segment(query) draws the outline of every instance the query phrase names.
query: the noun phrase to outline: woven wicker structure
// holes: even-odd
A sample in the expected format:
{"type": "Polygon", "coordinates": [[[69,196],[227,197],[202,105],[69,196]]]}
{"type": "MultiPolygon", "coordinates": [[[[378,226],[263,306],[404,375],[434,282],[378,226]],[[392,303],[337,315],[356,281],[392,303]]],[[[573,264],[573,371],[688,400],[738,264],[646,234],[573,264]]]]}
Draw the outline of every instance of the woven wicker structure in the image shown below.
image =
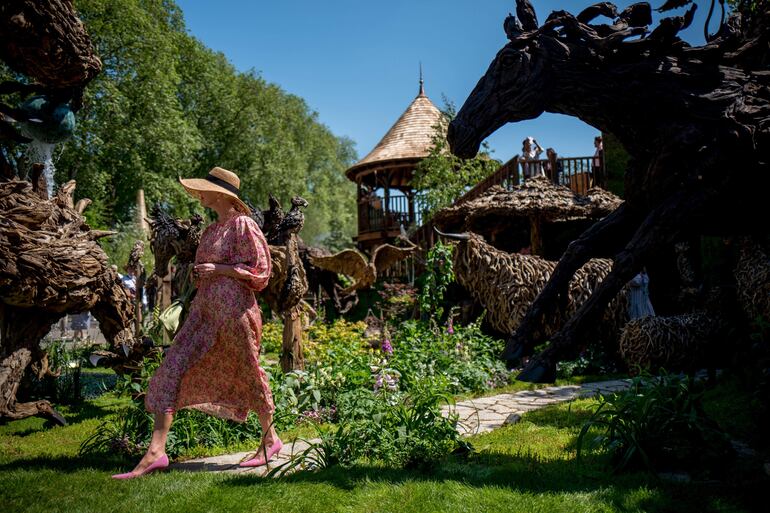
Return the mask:
{"type": "Polygon", "coordinates": [[[607,191],[596,187],[588,190],[586,195],[577,194],[566,186],[556,185],[546,177],[535,177],[515,186],[509,191],[499,186],[492,187],[483,195],[475,199],[442,210],[434,218],[434,223],[446,231],[470,231],[481,226],[491,229],[524,219],[529,222],[531,253],[542,255],[542,233],[543,223],[589,219],[600,219],[622,205],[622,199],[607,191]]]}

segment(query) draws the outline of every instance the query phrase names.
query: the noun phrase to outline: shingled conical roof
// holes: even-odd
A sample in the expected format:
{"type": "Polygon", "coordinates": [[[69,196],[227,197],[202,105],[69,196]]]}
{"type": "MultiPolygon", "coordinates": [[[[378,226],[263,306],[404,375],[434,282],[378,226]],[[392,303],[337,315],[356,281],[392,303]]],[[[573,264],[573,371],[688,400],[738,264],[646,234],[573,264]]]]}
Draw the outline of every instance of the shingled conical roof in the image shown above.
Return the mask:
{"type": "Polygon", "coordinates": [[[366,169],[384,167],[406,160],[418,160],[428,156],[432,145],[432,139],[435,132],[435,127],[442,115],[441,111],[437,108],[425,94],[421,83],[418,95],[372,151],[346,171],[346,176],[353,181],[357,174],[366,169]]]}

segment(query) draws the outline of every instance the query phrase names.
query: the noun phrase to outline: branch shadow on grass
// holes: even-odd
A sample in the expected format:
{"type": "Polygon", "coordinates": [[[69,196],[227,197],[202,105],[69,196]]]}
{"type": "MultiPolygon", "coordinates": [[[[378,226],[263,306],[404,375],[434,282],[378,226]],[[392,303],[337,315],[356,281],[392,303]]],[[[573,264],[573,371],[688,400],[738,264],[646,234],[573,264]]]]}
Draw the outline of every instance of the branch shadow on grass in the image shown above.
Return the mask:
{"type": "Polygon", "coordinates": [[[0,464],[0,473],[19,470],[26,471],[54,470],[59,473],[76,473],[88,469],[93,469],[106,472],[119,471],[128,466],[128,460],[123,456],[112,454],[92,454],[94,455],[71,456],[54,456],[16,459],[4,464],[0,464]]]}
{"type": "MultiPolygon", "coordinates": [[[[345,491],[353,491],[364,483],[376,483],[397,486],[413,483],[434,483],[440,485],[455,483],[478,488],[499,488],[526,494],[598,494],[598,499],[612,505],[619,511],[627,511],[629,499],[634,503],[632,509],[646,511],[675,510],[679,513],[699,512],[713,510],[713,496],[723,497],[736,505],[745,504],[747,499],[737,490],[715,488],[714,484],[706,485],[661,483],[646,473],[612,474],[606,456],[590,454],[579,463],[573,459],[544,461],[535,456],[524,454],[480,453],[467,458],[451,457],[429,470],[407,470],[363,465],[346,468],[337,466],[317,471],[300,472],[279,479],[284,483],[300,486],[311,483],[330,485],[345,491]]],[[[266,478],[253,475],[244,474],[219,482],[216,486],[226,488],[237,488],[257,486],[266,482],[266,478]]]]}

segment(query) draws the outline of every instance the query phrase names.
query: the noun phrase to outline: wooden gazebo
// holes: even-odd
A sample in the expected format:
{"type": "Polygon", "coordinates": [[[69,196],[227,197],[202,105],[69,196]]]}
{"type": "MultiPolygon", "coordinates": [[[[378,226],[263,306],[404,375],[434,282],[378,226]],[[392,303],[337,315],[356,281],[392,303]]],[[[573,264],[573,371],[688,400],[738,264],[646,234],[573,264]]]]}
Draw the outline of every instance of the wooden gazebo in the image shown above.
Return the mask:
{"type": "Polygon", "coordinates": [[[408,230],[410,226],[421,226],[421,209],[416,203],[416,197],[411,182],[416,165],[429,154],[436,128],[439,124],[442,114],[425,94],[422,80],[420,80],[420,88],[417,96],[372,151],[346,171],[346,176],[357,184],[358,212],[358,233],[354,239],[361,250],[368,251],[380,244],[390,242],[400,233],[401,226],[408,230]]]}

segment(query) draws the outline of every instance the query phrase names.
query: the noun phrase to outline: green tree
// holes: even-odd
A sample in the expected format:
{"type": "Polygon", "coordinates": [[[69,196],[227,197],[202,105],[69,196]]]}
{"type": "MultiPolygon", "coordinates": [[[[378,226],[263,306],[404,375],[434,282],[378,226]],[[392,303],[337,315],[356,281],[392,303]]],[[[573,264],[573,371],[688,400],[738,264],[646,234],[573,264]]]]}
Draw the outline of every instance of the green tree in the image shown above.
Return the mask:
{"type": "MultiPolygon", "coordinates": [[[[84,108],[77,113],[78,125],[74,136],[56,149],[57,184],[74,178],[78,181],[77,195],[94,200],[86,212],[89,223],[97,228],[118,227],[131,219],[138,189],[143,187],[148,205],[160,202],[169,205],[175,215],[185,216],[201,209],[177,183],[177,176],[204,176],[215,164],[232,170],[241,176],[243,195],[257,206],[266,206],[268,193],[274,193],[288,209],[290,197],[300,194],[309,201],[303,238],[312,244],[331,240],[337,245],[354,234],[355,186],[344,177],[344,170],[357,159],[351,140],[335,136],[301,98],[286,93],[277,85],[268,83],[253,71],[240,72],[220,53],[213,52],[187,33],[181,11],[172,0],[80,0],[75,4],[104,65],[104,71],[85,89],[84,108]]],[[[7,77],[9,72],[0,65],[0,74],[7,77]]]]}
{"type": "Polygon", "coordinates": [[[486,142],[482,143],[482,148],[476,157],[469,159],[462,159],[453,155],[449,150],[446,135],[448,124],[455,117],[456,111],[453,105],[445,98],[445,105],[438,123],[434,127],[435,132],[432,141],[432,146],[429,155],[416,166],[412,183],[417,192],[424,195],[425,207],[423,214],[425,218],[431,217],[438,211],[450,205],[472,187],[495,171],[500,167],[501,162],[491,158],[491,152],[486,142]]]}
{"type": "Polygon", "coordinates": [[[201,134],[187,118],[177,97],[180,81],[177,64],[179,40],[186,37],[181,11],[173,3],[159,0],[82,0],[76,5],[104,65],[104,70],[86,90],[84,107],[78,114],[78,127],[75,136],[64,144],[57,166],[57,183],[76,178],[78,182],[78,196],[91,198],[94,203],[86,211],[86,216],[93,225],[105,227],[128,219],[135,203],[137,189],[144,188],[148,202],[165,201],[176,207],[178,215],[187,213],[192,203],[178,186],[173,185],[177,177],[187,175],[194,166],[196,152],[201,145],[201,134]]]}

